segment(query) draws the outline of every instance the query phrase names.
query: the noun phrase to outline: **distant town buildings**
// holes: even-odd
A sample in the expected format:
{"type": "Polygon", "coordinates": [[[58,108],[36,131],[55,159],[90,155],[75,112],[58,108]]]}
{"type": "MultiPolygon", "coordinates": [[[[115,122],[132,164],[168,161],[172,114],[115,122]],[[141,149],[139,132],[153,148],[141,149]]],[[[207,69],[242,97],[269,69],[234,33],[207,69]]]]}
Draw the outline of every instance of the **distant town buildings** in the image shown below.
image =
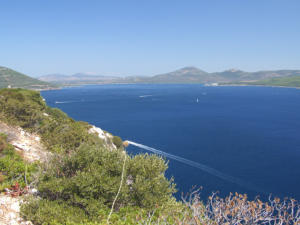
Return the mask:
{"type": "Polygon", "coordinates": [[[206,83],[205,86],[218,86],[218,83],[206,83]]]}

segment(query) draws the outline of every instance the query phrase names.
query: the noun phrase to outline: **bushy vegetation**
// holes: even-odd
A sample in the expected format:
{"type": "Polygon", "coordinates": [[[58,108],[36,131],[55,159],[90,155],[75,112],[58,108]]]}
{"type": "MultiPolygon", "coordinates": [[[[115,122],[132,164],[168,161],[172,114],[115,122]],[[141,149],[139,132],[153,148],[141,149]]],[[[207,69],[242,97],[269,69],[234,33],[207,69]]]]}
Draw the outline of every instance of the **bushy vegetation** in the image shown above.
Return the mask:
{"type": "MultiPolygon", "coordinates": [[[[39,180],[38,189],[42,198],[38,204],[35,200],[27,204],[24,208],[24,213],[27,218],[38,224],[41,218],[50,223],[48,215],[59,213],[61,207],[65,207],[69,206],[70,215],[75,212],[80,211],[82,224],[86,218],[87,221],[99,221],[99,217],[107,218],[108,213],[119,187],[122,171],[122,164],[124,157],[128,157],[124,173],[125,179],[121,188],[121,191],[115,204],[115,210],[118,211],[124,208],[128,210],[133,210],[136,214],[139,209],[144,209],[144,213],[149,212],[157,208],[162,208],[172,201],[175,202],[172,196],[175,190],[173,183],[165,178],[164,173],[167,168],[166,163],[161,158],[151,155],[139,155],[131,157],[121,150],[109,151],[102,147],[97,146],[83,145],[76,151],[63,157],[54,158],[48,166],[47,164],[39,180]],[[39,212],[46,210],[47,213],[40,214],[39,212]],[[36,218],[38,212],[39,214],[39,219],[36,218]],[[53,209],[52,205],[57,205],[53,209]]],[[[69,221],[78,222],[76,218],[69,217],[69,221]]],[[[64,224],[67,220],[67,216],[63,216],[64,224]]]]}
{"type": "Polygon", "coordinates": [[[165,209],[161,207],[156,209],[151,212],[145,209],[137,207],[128,206],[120,208],[119,210],[113,213],[108,224],[107,219],[110,209],[103,207],[98,209],[97,217],[92,220],[83,210],[78,207],[73,207],[67,204],[63,201],[55,201],[30,199],[30,205],[23,204],[22,209],[22,213],[26,219],[31,219],[36,224],[44,224],[59,225],[63,224],[70,225],[106,225],[111,224],[122,225],[145,224],[158,224],[158,221],[164,221],[164,224],[178,224],[178,221],[182,220],[182,210],[184,207],[176,202],[171,203],[167,205],[169,214],[165,209]]]}
{"type": "Polygon", "coordinates": [[[118,148],[122,147],[123,146],[123,142],[121,138],[118,136],[114,136],[112,142],[113,140],[113,144],[118,148]]]}
{"type": "Polygon", "coordinates": [[[7,137],[3,134],[0,133],[0,192],[7,188],[9,188],[17,183],[22,188],[26,187],[26,182],[29,183],[31,182],[32,174],[36,169],[38,165],[25,162],[19,154],[14,148],[14,147],[7,142],[7,137]]]}
{"type": "Polygon", "coordinates": [[[86,122],[75,121],[69,117],[59,109],[48,107],[38,92],[21,89],[0,89],[0,119],[12,125],[17,125],[31,132],[36,132],[41,136],[42,140],[48,149],[53,152],[60,152],[73,150],[79,147],[82,142],[101,142],[101,140],[88,133],[89,126],[86,122]]]}

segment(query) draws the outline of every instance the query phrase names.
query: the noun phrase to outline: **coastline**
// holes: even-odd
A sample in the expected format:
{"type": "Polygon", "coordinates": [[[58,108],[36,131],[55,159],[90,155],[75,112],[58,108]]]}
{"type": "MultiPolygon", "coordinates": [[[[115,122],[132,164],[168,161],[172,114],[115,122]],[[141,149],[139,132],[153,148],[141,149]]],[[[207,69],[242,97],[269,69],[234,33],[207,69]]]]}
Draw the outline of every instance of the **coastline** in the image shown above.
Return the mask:
{"type": "Polygon", "coordinates": [[[287,88],[300,89],[300,87],[288,86],[283,86],[267,85],[262,85],[246,84],[220,84],[217,86],[246,86],[261,87],[266,87],[281,88],[287,88]]]}
{"type": "MultiPolygon", "coordinates": [[[[44,91],[59,90],[65,88],[70,88],[83,86],[102,85],[118,85],[141,84],[145,85],[150,84],[164,84],[162,83],[95,83],[93,84],[81,84],[75,85],[77,84],[71,85],[67,85],[65,86],[63,85],[57,88],[38,89],[34,89],[34,90],[39,91],[44,91]]],[[[264,87],[283,88],[287,88],[300,89],[300,87],[290,86],[284,86],[268,85],[264,85],[246,84],[220,84],[217,86],[232,86],[232,87],[236,86],[238,87],[243,86],[264,87]]],[[[194,84],[205,85],[202,83],[165,83],[168,84],[172,85],[189,84],[194,84]]]]}

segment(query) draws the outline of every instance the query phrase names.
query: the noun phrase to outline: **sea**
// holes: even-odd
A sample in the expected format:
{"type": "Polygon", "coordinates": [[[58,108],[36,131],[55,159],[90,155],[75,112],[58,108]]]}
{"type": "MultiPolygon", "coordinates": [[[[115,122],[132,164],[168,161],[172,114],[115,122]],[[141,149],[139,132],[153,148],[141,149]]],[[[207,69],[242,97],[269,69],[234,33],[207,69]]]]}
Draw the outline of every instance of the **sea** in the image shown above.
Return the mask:
{"type": "MultiPolygon", "coordinates": [[[[174,195],[178,198],[188,195],[192,190],[201,189],[200,197],[205,200],[211,193],[216,192],[222,197],[235,192],[246,194],[252,199],[258,196],[262,199],[267,199],[270,194],[281,198],[288,197],[300,200],[300,89],[290,88],[243,86],[206,86],[198,84],[114,84],[112,85],[92,85],[66,88],[40,92],[49,106],[59,108],[76,120],[86,121],[126,140],[157,150],[168,162],[169,169],[165,173],[169,179],[174,178],[178,192],[174,195]]],[[[131,154],[138,154],[142,153],[155,154],[146,148],[129,145],[127,151],[131,154]]]]}

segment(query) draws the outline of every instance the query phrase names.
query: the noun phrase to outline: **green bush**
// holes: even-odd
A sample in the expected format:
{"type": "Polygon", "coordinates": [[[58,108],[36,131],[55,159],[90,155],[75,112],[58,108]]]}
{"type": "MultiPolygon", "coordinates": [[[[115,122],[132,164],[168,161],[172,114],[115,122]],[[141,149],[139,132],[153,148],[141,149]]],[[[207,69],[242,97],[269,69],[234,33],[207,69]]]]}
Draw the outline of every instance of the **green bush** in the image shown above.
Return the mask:
{"type": "MultiPolygon", "coordinates": [[[[43,201],[54,201],[63,202],[72,208],[78,208],[84,212],[88,221],[92,221],[102,215],[99,209],[109,209],[117,193],[120,183],[122,171],[122,165],[125,155],[122,150],[114,151],[109,151],[106,149],[98,146],[82,145],[79,149],[64,157],[56,157],[42,174],[39,180],[38,188],[43,201]]],[[[142,209],[146,212],[159,208],[164,209],[164,207],[174,200],[172,196],[175,190],[172,180],[167,180],[164,175],[167,165],[161,158],[151,155],[140,155],[132,157],[127,155],[124,178],[125,177],[121,191],[115,205],[115,210],[118,211],[125,207],[134,207],[142,209]]],[[[41,207],[40,212],[45,205],[34,202],[28,204],[23,208],[29,219],[36,222],[36,216],[33,211],[30,217],[28,213],[30,208],[41,207]]],[[[102,212],[104,218],[109,214],[102,212]]]]}
{"type": "Polygon", "coordinates": [[[21,215],[27,220],[31,220],[35,225],[44,224],[49,224],[54,225],[65,224],[69,223],[78,224],[83,223],[88,220],[88,218],[84,211],[78,207],[73,207],[67,204],[63,201],[52,201],[44,199],[40,200],[34,199],[27,199],[27,202],[30,202],[30,204],[26,203],[21,206],[21,210],[22,214],[21,215]]]}
{"type": "Polygon", "coordinates": [[[25,176],[28,183],[30,183],[32,178],[32,174],[36,171],[37,165],[25,162],[22,158],[16,151],[13,146],[8,143],[5,135],[0,133],[0,192],[4,190],[5,188],[9,188],[17,183],[19,184],[21,188],[26,187],[25,176]]]}
{"type": "Polygon", "coordinates": [[[88,123],[75,121],[69,117],[59,109],[53,108],[47,106],[38,92],[21,89],[0,89],[0,119],[10,124],[19,126],[31,132],[37,132],[41,137],[43,142],[48,149],[53,152],[67,152],[71,150],[74,150],[79,147],[82,143],[86,142],[91,143],[95,142],[100,143],[100,140],[96,141],[93,135],[88,133],[89,126],[88,123]]]}
{"type": "MultiPolygon", "coordinates": [[[[28,201],[30,205],[24,204],[21,207],[23,217],[27,220],[31,220],[34,224],[38,225],[42,224],[53,225],[59,225],[63,224],[70,225],[107,225],[107,220],[110,210],[108,207],[103,207],[98,209],[97,213],[97,217],[92,217],[87,215],[83,210],[78,207],[73,207],[67,204],[63,201],[50,201],[45,199],[41,200],[32,199],[28,201]]],[[[172,206],[171,205],[172,213],[161,213],[163,208],[158,208],[154,211],[150,212],[144,209],[137,207],[129,206],[121,208],[118,212],[114,212],[109,220],[110,224],[124,225],[141,224],[149,224],[149,215],[151,215],[151,221],[155,222],[160,221],[165,221],[169,224],[175,224],[177,218],[181,219],[182,210],[184,207],[180,205],[175,204],[178,210],[172,210],[176,207],[172,206]]]]}
{"type": "Polygon", "coordinates": [[[123,142],[121,138],[118,136],[113,136],[113,140],[112,140],[114,145],[118,148],[122,147],[123,146],[123,142]]]}
{"type": "Polygon", "coordinates": [[[17,125],[29,130],[33,130],[38,127],[41,122],[43,117],[42,112],[46,109],[46,105],[43,101],[38,92],[20,89],[0,89],[0,111],[2,119],[9,122],[10,124],[17,125]]]}

